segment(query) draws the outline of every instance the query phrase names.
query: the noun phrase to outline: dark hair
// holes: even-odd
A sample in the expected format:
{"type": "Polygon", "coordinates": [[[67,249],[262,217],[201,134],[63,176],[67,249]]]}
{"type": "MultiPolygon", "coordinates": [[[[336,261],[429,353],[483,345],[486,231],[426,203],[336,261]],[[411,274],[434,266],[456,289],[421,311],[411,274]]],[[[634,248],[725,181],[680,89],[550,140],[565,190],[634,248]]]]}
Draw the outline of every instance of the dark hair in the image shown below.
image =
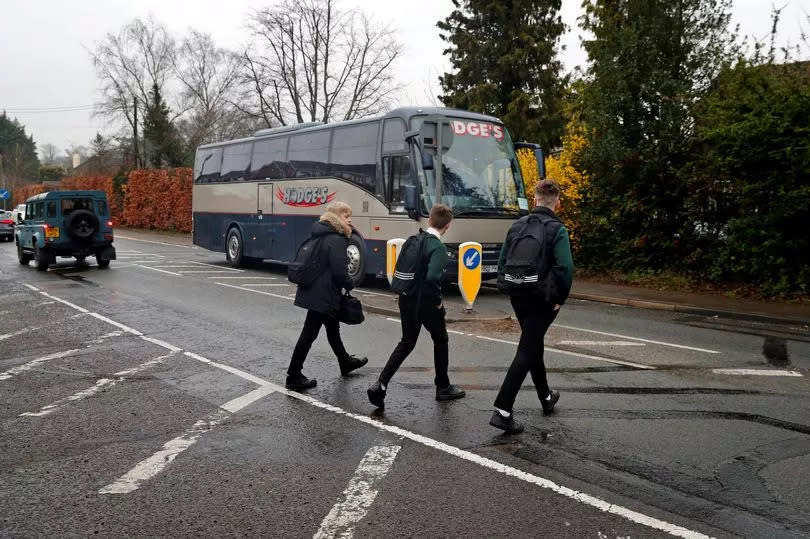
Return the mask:
{"type": "Polygon", "coordinates": [[[436,204],[431,209],[429,219],[430,226],[440,230],[449,224],[452,220],[454,216],[452,210],[447,206],[443,204],[436,204]]]}
{"type": "Polygon", "coordinates": [[[550,180],[542,180],[536,185],[535,190],[535,196],[542,199],[547,200],[554,198],[559,197],[560,193],[560,189],[554,181],[550,180]]]}

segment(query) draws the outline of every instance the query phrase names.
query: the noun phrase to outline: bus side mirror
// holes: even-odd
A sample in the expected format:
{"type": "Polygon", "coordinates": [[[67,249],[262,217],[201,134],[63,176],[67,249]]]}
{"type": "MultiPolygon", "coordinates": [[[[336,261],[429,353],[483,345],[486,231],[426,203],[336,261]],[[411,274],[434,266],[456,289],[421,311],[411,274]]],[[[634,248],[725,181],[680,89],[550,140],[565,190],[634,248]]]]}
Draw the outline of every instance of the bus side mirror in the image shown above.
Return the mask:
{"type": "Polygon", "coordinates": [[[539,148],[534,148],[534,154],[536,159],[538,170],[538,175],[540,179],[545,179],[546,175],[546,170],[544,156],[542,150],[539,148]]]}
{"type": "Polygon", "coordinates": [[[422,166],[422,170],[434,170],[434,160],[432,154],[424,150],[420,150],[422,166]]]}
{"type": "Polygon", "coordinates": [[[415,185],[402,185],[403,193],[403,197],[404,207],[409,213],[414,212],[418,210],[419,200],[417,186],[415,185]]]}
{"type": "Polygon", "coordinates": [[[23,214],[17,213],[17,222],[18,224],[22,224],[24,223],[24,219],[23,219],[22,215],[23,214]]]}

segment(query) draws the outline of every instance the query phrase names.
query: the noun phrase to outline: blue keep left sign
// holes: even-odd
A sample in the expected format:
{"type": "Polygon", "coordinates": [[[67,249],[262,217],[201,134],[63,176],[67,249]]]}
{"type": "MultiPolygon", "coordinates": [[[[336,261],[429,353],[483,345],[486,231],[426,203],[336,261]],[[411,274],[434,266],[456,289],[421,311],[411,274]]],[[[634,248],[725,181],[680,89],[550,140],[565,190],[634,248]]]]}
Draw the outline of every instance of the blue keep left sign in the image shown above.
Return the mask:
{"type": "Polygon", "coordinates": [[[10,192],[6,189],[0,189],[0,200],[10,199],[10,192]]]}
{"type": "Polygon", "coordinates": [[[464,254],[464,258],[463,262],[465,267],[471,270],[476,269],[479,265],[481,261],[481,254],[476,250],[469,250],[464,254]]]}

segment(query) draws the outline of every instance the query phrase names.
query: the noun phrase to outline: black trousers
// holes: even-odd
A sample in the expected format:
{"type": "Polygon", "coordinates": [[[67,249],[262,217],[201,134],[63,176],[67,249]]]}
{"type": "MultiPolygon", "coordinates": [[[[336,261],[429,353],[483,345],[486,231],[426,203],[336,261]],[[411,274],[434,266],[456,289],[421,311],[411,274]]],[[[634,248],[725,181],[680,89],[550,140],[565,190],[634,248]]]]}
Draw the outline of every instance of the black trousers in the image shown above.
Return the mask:
{"type": "Polygon", "coordinates": [[[292,357],[287,373],[290,376],[301,374],[305,359],[320,331],[321,326],[325,326],[328,341],[335,355],[336,355],[340,364],[349,357],[340,336],[339,325],[338,320],[312,310],[308,310],[305,322],[294,350],[292,357]]]}
{"type": "Polygon", "coordinates": [[[434,344],[435,385],[439,388],[447,388],[450,384],[448,373],[448,337],[445,320],[446,312],[444,308],[438,308],[429,301],[417,305],[416,299],[400,295],[399,304],[402,332],[402,338],[392,353],[379,378],[381,383],[387,385],[402,363],[414,349],[423,325],[430,334],[434,344]]]}
{"type": "Polygon", "coordinates": [[[530,371],[539,399],[544,399],[550,394],[543,357],[544,351],[544,338],[547,331],[559,312],[553,305],[531,297],[519,297],[515,296],[510,299],[521,328],[521,335],[516,354],[505,378],[494,404],[496,408],[511,412],[518,393],[526,376],[530,371]]]}

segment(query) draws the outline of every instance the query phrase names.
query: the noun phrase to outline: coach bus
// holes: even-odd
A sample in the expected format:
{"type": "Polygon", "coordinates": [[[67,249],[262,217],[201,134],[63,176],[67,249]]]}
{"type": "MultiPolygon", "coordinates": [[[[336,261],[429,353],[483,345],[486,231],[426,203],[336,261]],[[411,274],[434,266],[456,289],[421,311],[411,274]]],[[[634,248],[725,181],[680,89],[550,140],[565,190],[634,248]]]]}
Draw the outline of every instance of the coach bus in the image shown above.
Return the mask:
{"type": "Polygon", "coordinates": [[[357,284],[367,276],[384,277],[386,243],[390,238],[406,237],[427,226],[427,215],[434,202],[450,205],[456,218],[444,238],[451,258],[447,268],[447,279],[456,279],[458,244],[472,240],[483,244],[483,278],[494,277],[501,243],[512,221],[529,210],[515,149],[526,146],[536,152],[541,170],[543,161],[538,145],[526,143],[513,144],[503,122],[493,117],[454,109],[401,107],[380,117],[326,124],[313,123],[260,130],[253,137],[199,146],[195,156],[193,195],[193,244],[223,253],[233,266],[265,260],[284,264],[293,260],[299,245],[308,237],[311,226],[332,200],[343,200],[353,208],[353,233],[348,249],[350,275],[357,284]]]}

